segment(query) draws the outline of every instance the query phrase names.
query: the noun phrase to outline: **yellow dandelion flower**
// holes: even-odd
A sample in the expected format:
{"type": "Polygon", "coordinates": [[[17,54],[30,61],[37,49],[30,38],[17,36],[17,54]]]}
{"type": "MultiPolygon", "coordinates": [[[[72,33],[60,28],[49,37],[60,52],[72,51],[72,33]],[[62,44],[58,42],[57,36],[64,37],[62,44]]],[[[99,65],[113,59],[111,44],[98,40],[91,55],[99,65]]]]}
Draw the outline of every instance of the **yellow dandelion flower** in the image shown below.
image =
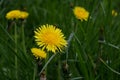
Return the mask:
{"type": "Polygon", "coordinates": [[[112,10],[112,14],[113,16],[117,16],[119,14],[114,10],[112,10]]]}
{"type": "Polygon", "coordinates": [[[35,39],[35,40],[38,46],[39,45],[41,47],[43,48],[41,49],[46,49],[48,51],[53,51],[51,52],[56,53],[56,51],[62,51],[63,48],[67,46],[67,41],[65,39],[64,35],[59,28],[54,27],[56,26],[45,24],[47,25],[43,25],[34,31],[35,33],[35,37],[34,35],[35,39]]]}
{"type": "Polygon", "coordinates": [[[11,11],[6,14],[6,18],[9,19],[13,20],[14,19],[18,19],[19,18],[21,13],[20,10],[13,10],[11,11]]]}
{"type": "Polygon", "coordinates": [[[29,14],[26,12],[25,11],[21,11],[20,18],[22,19],[26,19],[27,18],[29,14]]]}
{"type": "Polygon", "coordinates": [[[40,49],[36,48],[32,48],[31,51],[33,54],[37,59],[40,58],[46,58],[46,52],[40,49]]]}
{"type": "Polygon", "coordinates": [[[73,10],[74,14],[76,17],[76,18],[81,20],[82,22],[83,20],[87,21],[89,16],[89,12],[87,11],[82,7],[76,6],[73,10]]]}

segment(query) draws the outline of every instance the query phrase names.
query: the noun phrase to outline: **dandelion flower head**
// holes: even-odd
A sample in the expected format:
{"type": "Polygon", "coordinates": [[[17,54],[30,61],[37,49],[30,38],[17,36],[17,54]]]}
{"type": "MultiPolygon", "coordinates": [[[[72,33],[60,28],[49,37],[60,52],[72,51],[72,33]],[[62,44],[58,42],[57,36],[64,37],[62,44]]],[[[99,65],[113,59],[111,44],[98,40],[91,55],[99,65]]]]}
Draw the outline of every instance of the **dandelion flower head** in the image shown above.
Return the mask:
{"type": "Polygon", "coordinates": [[[46,54],[45,51],[42,50],[37,48],[32,48],[31,51],[33,54],[37,59],[40,58],[46,58],[46,54]]]}
{"type": "Polygon", "coordinates": [[[89,16],[89,12],[87,11],[82,7],[76,6],[73,10],[74,14],[76,17],[76,18],[81,20],[82,22],[83,20],[87,21],[89,16]]]}
{"type": "Polygon", "coordinates": [[[38,46],[39,44],[39,47],[42,47],[42,49],[46,49],[48,51],[53,51],[51,52],[56,53],[56,51],[62,51],[63,48],[67,46],[67,41],[65,39],[64,35],[59,28],[56,28],[56,27],[52,25],[46,24],[47,25],[43,25],[39,27],[39,28],[34,31],[35,33],[35,37],[34,35],[35,39],[36,42],[38,46]]]}
{"type": "Polygon", "coordinates": [[[113,16],[117,16],[119,14],[114,10],[112,10],[112,14],[113,16]]]}
{"type": "Polygon", "coordinates": [[[29,14],[27,12],[23,11],[21,11],[20,19],[21,18],[22,19],[26,19],[27,18],[29,14]]]}
{"type": "Polygon", "coordinates": [[[13,10],[11,11],[6,14],[6,18],[9,19],[13,20],[14,19],[18,19],[19,18],[21,13],[20,10],[13,10]]]}

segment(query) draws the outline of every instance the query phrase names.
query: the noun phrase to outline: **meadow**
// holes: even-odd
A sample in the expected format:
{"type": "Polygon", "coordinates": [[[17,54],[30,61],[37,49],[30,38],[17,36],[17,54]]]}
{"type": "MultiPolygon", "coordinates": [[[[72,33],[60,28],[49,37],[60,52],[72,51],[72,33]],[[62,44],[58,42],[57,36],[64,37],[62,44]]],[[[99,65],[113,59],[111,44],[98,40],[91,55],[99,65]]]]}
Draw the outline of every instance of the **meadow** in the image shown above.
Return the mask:
{"type": "MultiPolygon", "coordinates": [[[[120,0],[0,0],[0,80],[120,80],[120,7],[120,0]],[[17,10],[24,11],[28,13],[27,17],[22,17],[21,19],[13,18],[13,19],[6,17],[7,13],[13,10],[17,10]],[[79,13],[79,11],[75,13],[75,7],[82,7],[83,13],[79,13]],[[51,44],[42,43],[41,39],[42,40],[51,41],[51,44]],[[48,33],[41,37],[46,30],[48,33]],[[39,50],[41,50],[41,53],[39,54],[39,50]],[[42,52],[44,49],[46,53],[42,52]],[[46,25],[48,27],[42,27],[46,25]],[[53,43],[55,45],[50,45],[53,43]],[[48,26],[52,26],[51,28],[48,26]],[[33,52],[33,48],[35,49],[33,52]],[[43,29],[43,34],[42,32],[43,29]]],[[[13,17],[17,16],[14,13],[13,17]]]]}

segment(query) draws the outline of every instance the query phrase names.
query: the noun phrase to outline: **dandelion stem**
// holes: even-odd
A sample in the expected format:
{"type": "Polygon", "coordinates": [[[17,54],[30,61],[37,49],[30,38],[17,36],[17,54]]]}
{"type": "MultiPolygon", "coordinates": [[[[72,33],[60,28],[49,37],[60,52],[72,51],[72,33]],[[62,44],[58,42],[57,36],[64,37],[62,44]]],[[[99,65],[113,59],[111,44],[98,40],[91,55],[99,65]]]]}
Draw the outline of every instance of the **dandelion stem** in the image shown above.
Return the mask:
{"type": "Polygon", "coordinates": [[[85,41],[88,40],[86,38],[86,34],[82,24],[81,22],[80,27],[80,28],[83,34],[85,41]]]}
{"type": "Polygon", "coordinates": [[[61,76],[60,71],[61,70],[60,67],[61,69],[60,65],[61,61],[60,60],[60,56],[58,56],[58,70],[57,68],[58,72],[58,75],[57,80],[61,80],[61,76]]]}
{"type": "MultiPolygon", "coordinates": [[[[14,33],[15,45],[15,52],[17,55],[17,26],[15,21],[14,26],[15,24],[14,29],[14,33]]],[[[17,72],[18,74],[17,69],[18,65],[17,64],[17,56],[15,54],[15,70],[16,68],[15,73],[16,80],[18,80],[18,75],[17,72]]]]}
{"type": "MultiPolygon", "coordinates": [[[[48,52],[46,59],[45,60],[45,64],[47,64],[49,58],[49,54],[48,52]]],[[[45,69],[45,74],[47,80],[47,72],[48,74],[47,69],[48,68],[47,65],[45,69]]]]}
{"type": "Polygon", "coordinates": [[[36,66],[35,64],[33,75],[33,80],[35,80],[36,72],[36,66]]]}
{"type": "Polygon", "coordinates": [[[23,47],[23,51],[26,55],[26,49],[25,42],[25,38],[24,34],[25,36],[24,31],[24,20],[22,23],[22,43],[23,47]]]}

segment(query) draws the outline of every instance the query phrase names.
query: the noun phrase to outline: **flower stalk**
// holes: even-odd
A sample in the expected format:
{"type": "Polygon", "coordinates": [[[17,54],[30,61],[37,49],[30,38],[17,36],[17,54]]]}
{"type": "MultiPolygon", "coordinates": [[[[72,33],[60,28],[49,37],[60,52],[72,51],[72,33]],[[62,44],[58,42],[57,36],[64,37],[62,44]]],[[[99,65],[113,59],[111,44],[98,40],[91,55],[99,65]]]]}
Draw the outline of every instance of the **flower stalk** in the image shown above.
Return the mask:
{"type": "MultiPolygon", "coordinates": [[[[15,25],[14,28],[14,34],[15,46],[15,52],[17,55],[18,50],[17,52],[17,26],[15,21],[14,24],[15,25]]],[[[18,70],[17,72],[18,65],[17,60],[17,56],[15,54],[15,70],[16,80],[18,79],[18,70]]]]}
{"type": "Polygon", "coordinates": [[[24,34],[25,36],[24,31],[25,20],[23,20],[22,23],[22,28],[21,26],[22,30],[21,29],[22,33],[22,41],[23,51],[26,55],[26,49],[25,42],[25,38],[24,34]]]}

